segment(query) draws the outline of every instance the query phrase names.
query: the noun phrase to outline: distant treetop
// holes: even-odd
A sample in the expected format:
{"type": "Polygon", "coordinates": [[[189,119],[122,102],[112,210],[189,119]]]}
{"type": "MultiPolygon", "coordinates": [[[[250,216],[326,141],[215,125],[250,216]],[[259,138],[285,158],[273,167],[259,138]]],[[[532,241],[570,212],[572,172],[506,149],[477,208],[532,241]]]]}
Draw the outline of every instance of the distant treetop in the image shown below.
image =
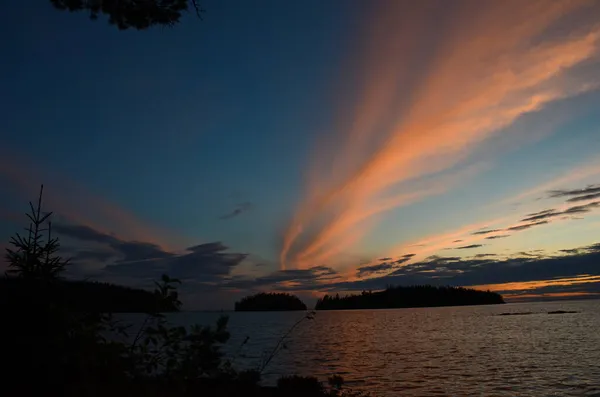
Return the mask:
{"type": "Polygon", "coordinates": [[[296,296],[285,293],[259,293],[254,295],[243,298],[241,301],[235,303],[235,311],[282,311],[303,310],[307,310],[306,305],[296,296]]]}
{"type": "Polygon", "coordinates": [[[376,292],[364,291],[359,295],[354,294],[341,297],[337,294],[333,296],[327,295],[317,301],[316,310],[374,309],[393,308],[426,307],[451,306],[498,304],[504,303],[503,297],[498,293],[458,287],[444,286],[418,285],[416,286],[389,286],[386,290],[376,292]]]}
{"type": "Polygon", "coordinates": [[[91,19],[95,20],[102,14],[108,15],[109,23],[115,25],[121,30],[123,30],[131,28],[141,30],[157,25],[168,26],[172,26],[179,23],[183,12],[188,11],[195,12],[199,19],[204,11],[200,5],[200,0],[50,0],[53,5],[58,9],[74,12],[79,11],[85,11],[89,13],[91,19]]]}

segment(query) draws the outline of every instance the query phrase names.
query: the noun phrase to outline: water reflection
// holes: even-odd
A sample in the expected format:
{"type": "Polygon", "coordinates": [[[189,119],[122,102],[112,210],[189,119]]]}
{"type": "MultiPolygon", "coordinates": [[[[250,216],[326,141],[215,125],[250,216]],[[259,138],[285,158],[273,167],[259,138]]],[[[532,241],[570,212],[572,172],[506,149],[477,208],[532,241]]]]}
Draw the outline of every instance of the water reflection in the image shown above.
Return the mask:
{"type": "MultiPolygon", "coordinates": [[[[324,379],[333,373],[342,375],[353,388],[368,390],[383,396],[431,396],[435,395],[534,396],[546,395],[577,396],[598,395],[600,391],[600,332],[600,301],[582,301],[576,302],[513,304],[498,306],[452,307],[447,308],[317,312],[316,320],[303,323],[287,343],[287,347],[270,364],[265,378],[268,383],[285,374],[316,375],[324,379]],[[533,312],[526,316],[499,316],[505,312],[533,312]],[[547,314],[558,310],[580,313],[547,314]]],[[[227,348],[232,356],[246,337],[250,338],[236,359],[237,366],[257,367],[263,354],[272,348],[280,336],[301,317],[302,313],[287,312],[283,313],[230,313],[230,328],[233,337],[227,348]]],[[[210,323],[219,316],[212,313],[180,313],[175,320],[181,323],[210,323]]]]}

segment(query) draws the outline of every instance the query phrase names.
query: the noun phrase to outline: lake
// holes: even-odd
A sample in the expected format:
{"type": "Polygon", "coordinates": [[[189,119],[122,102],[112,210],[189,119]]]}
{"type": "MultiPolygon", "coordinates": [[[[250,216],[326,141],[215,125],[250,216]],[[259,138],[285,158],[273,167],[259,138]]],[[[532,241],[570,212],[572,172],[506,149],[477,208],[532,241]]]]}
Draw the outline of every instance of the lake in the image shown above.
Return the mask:
{"type": "MultiPolygon", "coordinates": [[[[302,322],[290,337],[286,347],[270,364],[265,379],[268,384],[280,376],[292,374],[313,375],[324,379],[333,374],[340,374],[353,389],[368,391],[378,396],[600,396],[600,300],[523,303],[488,306],[345,311],[318,311],[314,320],[302,322]],[[505,312],[534,312],[529,315],[499,316],[505,312]],[[575,311],[580,313],[547,314],[556,310],[575,311]]],[[[231,312],[229,327],[232,337],[226,349],[237,367],[256,367],[277,341],[304,313],[296,312],[231,312]],[[248,343],[240,350],[241,343],[248,336],[248,343]]],[[[173,321],[180,324],[211,323],[218,317],[218,313],[185,312],[174,315],[173,321]]]]}

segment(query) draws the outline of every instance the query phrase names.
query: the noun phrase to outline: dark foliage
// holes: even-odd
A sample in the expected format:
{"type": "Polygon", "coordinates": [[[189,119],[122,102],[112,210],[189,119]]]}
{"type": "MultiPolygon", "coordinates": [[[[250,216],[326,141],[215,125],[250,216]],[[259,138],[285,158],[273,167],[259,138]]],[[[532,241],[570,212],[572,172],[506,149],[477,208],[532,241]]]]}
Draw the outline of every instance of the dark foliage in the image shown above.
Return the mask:
{"type": "Polygon", "coordinates": [[[395,287],[389,287],[385,290],[376,292],[364,291],[358,295],[348,295],[343,297],[326,295],[317,301],[316,310],[374,309],[393,308],[426,307],[451,306],[498,304],[504,303],[502,296],[494,292],[447,286],[441,287],[422,285],[423,286],[395,287]]]}
{"type": "Polygon", "coordinates": [[[67,10],[72,12],[79,11],[85,11],[89,13],[91,19],[98,19],[99,15],[104,14],[108,16],[109,22],[122,30],[130,28],[141,30],[157,25],[170,26],[177,24],[182,16],[183,12],[193,10],[199,18],[204,11],[200,6],[198,0],[50,0],[55,7],[61,10],[67,10]]]}
{"type": "Polygon", "coordinates": [[[235,311],[282,311],[307,310],[307,306],[297,297],[293,295],[285,293],[259,293],[251,296],[245,297],[240,301],[235,303],[235,311]]]}
{"type": "Polygon", "coordinates": [[[61,280],[51,283],[12,277],[0,278],[0,307],[7,303],[21,302],[39,294],[42,290],[46,299],[72,311],[79,312],[90,311],[104,313],[125,313],[168,312],[178,310],[173,305],[157,298],[156,294],[146,290],[132,288],[106,283],[87,281],[73,281],[61,280]]]}

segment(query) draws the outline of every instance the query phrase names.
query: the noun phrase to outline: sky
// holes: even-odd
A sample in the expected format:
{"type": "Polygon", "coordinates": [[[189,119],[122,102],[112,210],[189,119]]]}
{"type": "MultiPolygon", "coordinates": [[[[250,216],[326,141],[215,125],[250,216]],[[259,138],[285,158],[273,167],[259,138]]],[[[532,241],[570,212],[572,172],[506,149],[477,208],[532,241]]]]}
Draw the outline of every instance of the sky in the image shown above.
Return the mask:
{"type": "Polygon", "coordinates": [[[342,293],[412,284],[455,285],[494,290],[513,300],[594,297],[600,289],[600,1],[498,1],[306,1],[302,2],[205,0],[203,20],[190,13],[176,27],[120,31],[101,18],[92,22],[85,13],[61,12],[42,0],[36,9],[17,0],[5,0],[0,6],[0,13],[9,16],[0,27],[0,91],[0,248],[7,248],[10,235],[28,225],[24,213],[44,183],[44,210],[53,211],[53,229],[61,238],[63,256],[73,259],[67,276],[145,287],[164,272],[183,280],[184,304],[191,309],[227,309],[242,296],[260,291],[290,292],[312,301],[326,293],[342,293]]]}

